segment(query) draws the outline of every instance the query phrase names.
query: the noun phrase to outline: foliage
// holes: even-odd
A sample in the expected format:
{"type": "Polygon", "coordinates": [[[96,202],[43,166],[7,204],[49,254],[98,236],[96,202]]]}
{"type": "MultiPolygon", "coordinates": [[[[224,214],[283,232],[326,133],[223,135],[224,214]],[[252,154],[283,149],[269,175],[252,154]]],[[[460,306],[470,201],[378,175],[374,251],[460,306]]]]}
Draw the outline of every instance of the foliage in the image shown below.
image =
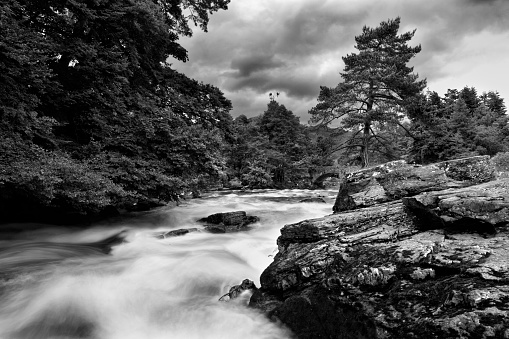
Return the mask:
{"type": "Polygon", "coordinates": [[[356,149],[364,167],[370,164],[370,154],[375,151],[379,153],[388,153],[389,158],[394,157],[393,151],[388,144],[385,136],[381,136],[379,131],[389,125],[398,125],[404,128],[401,124],[403,110],[408,100],[418,94],[426,85],[426,80],[419,80],[412,67],[408,67],[407,63],[421,50],[421,46],[411,47],[407,45],[416,31],[408,32],[398,35],[400,18],[380,23],[379,27],[374,28],[364,27],[361,35],[355,37],[357,53],[353,53],[343,57],[345,68],[341,74],[343,81],[334,88],[322,86],[318,99],[319,103],[308,112],[312,115],[311,122],[315,124],[328,125],[335,120],[339,120],[342,128],[352,131],[351,137],[343,146],[347,149],[356,149]]]}
{"type": "Polygon", "coordinates": [[[192,34],[190,23],[196,24],[206,31],[209,15],[218,10],[227,8],[228,0],[166,0],[157,2],[146,0],[85,1],[61,0],[6,0],[0,6],[0,127],[2,171],[0,175],[0,207],[4,216],[9,215],[12,205],[32,211],[46,207],[55,208],[82,215],[94,215],[111,206],[118,208],[137,208],[141,203],[151,205],[177,200],[184,191],[196,189],[223,175],[225,162],[222,153],[225,142],[232,140],[231,104],[217,88],[191,79],[171,69],[167,60],[172,57],[183,61],[187,61],[187,52],[178,42],[179,36],[192,34]]]}
{"type": "Polygon", "coordinates": [[[0,185],[2,193],[1,205],[6,205],[12,208],[18,208],[16,204],[32,205],[40,208],[45,207],[85,214],[97,214],[107,207],[131,200],[135,198],[132,193],[126,191],[120,186],[115,184],[101,172],[93,171],[89,165],[74,160],[64,153],[47,151],[35,145],[14,139],[3,139],[0,145],[4,151],[0,159],[2,170],[0,174],[0,185]]]}
{"type": "Polygon", "coordinates": [[[509,152],[501,152],[496,155],[491,159],[491,163],[492,163],[498,176],[507,177],[509,176],[509,152]]]}
{"type": "Polygon", "coordinates": [[[265,188],[272,187],[273,183],[272,179],[269,173],[264,169],[260,167],[255,166],[251,166],[246,169],[244,175],[243,173],[241,179],[243,185],[248,186],[254,188],[265,188]]]}
{"type": "Polygon", "coordinates": [[[410,156],[413,161],[421,163],[427,163],[475,155],[488,155],[492,156],[499,152],[507,150],[509,146],[509,129],[507,124],[509,119],[505,113],[505,107],[502,98],[495,92],[484,93],[479,96],[474,88],[465,87],[462,91],[450,90],[442,98],[434,91],[421,96],[413,101],[408,110],[411,123],[410,131],[414,137],[413,143],[410,150],[410,156]]]}
{"type": "Polygon", "coordinates": [[[234,120],[234,126],[236,138],[228,150],[227,164],[230,178],[239,178],[244,186],[260,188],[265,187],[308,187],[311,183],[311,176],[324,164],[328,164],[332,161],[330,157],[331,153],[327,143],[322,136],[299,123],[299,118],[284,106],[272,99],[268,104],[266,111],[258,117],[249,119],[243,115],[234,120]]]}

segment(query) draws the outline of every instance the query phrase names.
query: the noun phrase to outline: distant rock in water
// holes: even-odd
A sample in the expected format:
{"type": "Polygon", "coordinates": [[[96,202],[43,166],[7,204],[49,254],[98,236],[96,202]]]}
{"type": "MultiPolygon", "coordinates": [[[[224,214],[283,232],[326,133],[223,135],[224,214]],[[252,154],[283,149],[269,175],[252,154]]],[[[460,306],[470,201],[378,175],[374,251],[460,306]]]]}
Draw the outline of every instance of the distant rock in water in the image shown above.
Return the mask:
{"type": "Polygon", "coordinates": [[[259,217],[253,216],[248,216],[245,211],[235,211],[233,212],[229,212],[212,214],[205,218],[199,219],[198,222],[206,223],[205,228],[209,231],[213,233],[223,233],[236,232],[245,229],[248,225],[259,221],[259,217]]]}
{"type": "Polygon", "coordinates": [[[186,229],[178,229],[162,233],[157,234],[156,237],[156,238],[160,239],[164,239],[169,237],[173,237],[180,236],[193,232],[195,232],[199,231],[198,228],[188,228],[186,229]]]}
{"type": "Polygon", "coordinates": [[[509,201],[509,179],[489,181],[494,175],[485,157],[474,157],[425,166],[409,165],[403,162],[390,163],[350,174],[345,186],[340,189],[341,207],[336,206],[335,214],[284,226],[277,241],[279,250],[273,261],[260,276],[261,287],[253,292],[249,305],[263,311],[271,318],[288,326],[298,339],[325,338],[509,338],[509,201]]]}
{"type": "Polygon", "coordinates": [[[300,200],[299,202],[304,203],[326,203],[326,201],[322,198],[316,197],[312,197],[314,198],[308,198],[300,200]]]}

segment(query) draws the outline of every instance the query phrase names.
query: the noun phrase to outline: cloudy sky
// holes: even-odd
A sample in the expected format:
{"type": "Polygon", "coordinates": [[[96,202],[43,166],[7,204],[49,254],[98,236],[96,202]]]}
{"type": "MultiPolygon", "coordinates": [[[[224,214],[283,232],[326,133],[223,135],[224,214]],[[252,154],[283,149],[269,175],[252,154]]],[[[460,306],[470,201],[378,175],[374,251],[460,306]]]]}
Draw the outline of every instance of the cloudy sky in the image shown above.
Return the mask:
{"type": "Polygon", "coordinates": [[[320,85],[335,86],[341,79],[339,73],[344,67],[341,57],[354,51],[354,37],[360,34],[363,26],[377,27],[381,21],[400,16],[401,20],[400,32],[417,30],[409,45],[421,44],[423,50],[411,62],[415,72],[428,81],[428,89],[443,95],[449,88],[475,87],[479,93],[491,90],[499,92],[509,107],[509,0],[231,0],[228,10],[212,14],[208,33],[195,30],[193,37],[180,40],[182,45],[188,49],[190,61],[185,64],[174,60],[173,67],[191,77],[219,87],[233,103],[232,116],[243,114],[249,117],[259,115],[266,109],[270,92],[281,92],[278,101],[299,116],[302,123],[308,123],[308,110],[315,105],[320,85]]]}

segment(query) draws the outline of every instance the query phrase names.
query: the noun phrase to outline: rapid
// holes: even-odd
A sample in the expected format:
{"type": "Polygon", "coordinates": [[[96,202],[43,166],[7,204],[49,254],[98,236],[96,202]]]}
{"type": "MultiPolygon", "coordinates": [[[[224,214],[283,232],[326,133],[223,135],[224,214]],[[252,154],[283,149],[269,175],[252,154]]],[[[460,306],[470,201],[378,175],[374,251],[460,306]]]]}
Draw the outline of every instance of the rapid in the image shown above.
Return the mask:
{"type": "Polygon", "coordinates": [[[188,200],[175,207],[165,207],[146,213],[97,224],[85,229],[49,226],[0,237],[0,339],[96,338],[101,339],[235,338],[250,339],[288,338],[290,334],[283,327],[269,321],[258,311],[246,307],[249,299],[249,294],[228,303],[217,301],[232,286],[240,283],[245,278],[252,279],[259,287],[259,276],[272,261],[277,251],[276,240],[283,225],[330,214],[336,190],[311,191],[307,190],[256,190],[251,191],[212,192],[199,199],[188,200]],[[197,220],[214,213],[241,210],[261,218],[246,231],[216,235],[206,232],[197,220]],[[154,235],[174,229],[198,228],[202,230],[181,236],[159,239],[154,235]],[[303,203],[300,199],[322,196],[327,203],[303,203]],[[119,233],[123,241],[117,242],[119,233]]]}

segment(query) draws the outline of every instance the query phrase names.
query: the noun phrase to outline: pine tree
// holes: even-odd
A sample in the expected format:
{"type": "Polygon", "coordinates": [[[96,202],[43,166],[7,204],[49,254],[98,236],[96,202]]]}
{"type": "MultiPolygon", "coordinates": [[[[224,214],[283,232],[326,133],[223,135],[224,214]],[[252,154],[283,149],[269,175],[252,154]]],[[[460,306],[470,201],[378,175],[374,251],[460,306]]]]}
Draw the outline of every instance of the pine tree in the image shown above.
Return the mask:
{"type": "Polygon", "coordinates": [[[426,80],[418,80],[418,75],[413,73],[413,68],[406,65],[421,50],[421,46],[411,47],[407,44],[413,37],[415,30],[398,35],[400,23],[400,18],[380,23],[379,27],[374,28],[364,27],[361,35],[355,37],[357,53],[353,53],[343,57],[345,67],[341,76],[344,80],[334,88],[322,87],[318,99],[319,103],[309,111],[312,116],[311,123],[326,125],[339,118],[343,127],[352,130],[352,138],[343,146],[348,149],[355,148],[359,153],[363,167],[368,166],[370,161],[370,151],[379,151],[384,152],[383,147],[371,150],[371,146],[375,143],[382,145],[386,143],[377,134],[375,123],[382,125],[389,124],[401,125],[405,105],[408,99],[420,93],[426,85],[426,80]]]}
{"type": "Polygon", "coordinates": [[[442,99],[435,91],[420,96],[409,108],[408,115],[411,121],[410,130],[414,138],[410,151],[410,158],[414,161],[421,163],[428,163],[479,154],[495,155],[496,153],[506,151],[509,147],[509,129],[507,123],[509,119],[505,113],[505,106],[502,99],[494,92],[484,93],[478,97],[475,87],[466,87],[462,90],[449,89],[442,99]]]}

